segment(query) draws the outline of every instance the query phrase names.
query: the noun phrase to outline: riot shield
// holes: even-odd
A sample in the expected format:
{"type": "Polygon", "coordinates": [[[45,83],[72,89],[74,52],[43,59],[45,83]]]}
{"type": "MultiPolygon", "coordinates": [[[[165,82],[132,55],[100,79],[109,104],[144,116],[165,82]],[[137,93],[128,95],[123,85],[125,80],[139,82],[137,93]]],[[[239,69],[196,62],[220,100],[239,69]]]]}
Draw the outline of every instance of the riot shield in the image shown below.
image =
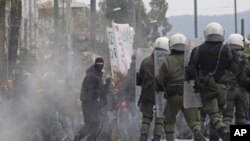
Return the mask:
{"type": "MultiPolygon", "coordinates": [[[[164,118],[163,114],[165,105],[166,103],[166,99],[164,97],[164,92],[162,91],[158,92],[158,90],[155,90],[155,100],[156,116],[159,118],[164,118]]],[[[162,51],[157,51],[157,49],[154,53],[154,66],[155,78],[157,78],[157,75],[158,77],[160,67],[164,59],[168,54],[169,56],[169,52],[161,50],[162,51]]],[[[158,82],[155,82],[155,87],[156,89],[157,85],[158,82]]],[[[156,79],[154,80],[156,81],[156,79]]]]}
{"type": "MultiPolygon", "coordinates": [[[[203,104],[200,93],[195,90],[194,88],[195,84],[195,80],[188,80],[190,81],[185,80],[184,83],[184,87],[183,102],[184,108],[201,107],[203,106],[203,104]]],[[[196,47],[202,42],[195,40],[193,41],[189,40],[187,45],[185,49],[184,57],[184,61],[185,69],[188,65],[188,63],[190,59],[191,53],[194,47],[196,47]]]]}
{"type": "MultiPolygon", "coordinates": [[[[138,48],[136,52],[136,73],[138,73],[140,68],[140,66],[142,62],[144,59],[152,54],[153,50],[149,48],[138,48]]],[[[136,96],[136,103],[138,102],[140,95],[141,91],[141,87],[140,86],[136,86],[135,92],[136,96]]],[[[135,82],[136,80],[136,75],[135,77],[135,82]]]]}

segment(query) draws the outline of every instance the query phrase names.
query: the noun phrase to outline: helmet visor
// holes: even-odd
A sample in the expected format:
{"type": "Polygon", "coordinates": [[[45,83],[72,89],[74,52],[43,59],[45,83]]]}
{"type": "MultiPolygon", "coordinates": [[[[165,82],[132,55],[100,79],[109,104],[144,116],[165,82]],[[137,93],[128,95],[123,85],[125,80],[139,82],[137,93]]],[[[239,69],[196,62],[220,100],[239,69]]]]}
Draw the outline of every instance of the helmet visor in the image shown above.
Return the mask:
{"type": "Polygon", "coordinates": [[[220,35],[216,34],[211,34],[213,35],[209,35],[206,37],[206,41],[217,42],[223,42],[224,41],[224,37],[220,35]]]}

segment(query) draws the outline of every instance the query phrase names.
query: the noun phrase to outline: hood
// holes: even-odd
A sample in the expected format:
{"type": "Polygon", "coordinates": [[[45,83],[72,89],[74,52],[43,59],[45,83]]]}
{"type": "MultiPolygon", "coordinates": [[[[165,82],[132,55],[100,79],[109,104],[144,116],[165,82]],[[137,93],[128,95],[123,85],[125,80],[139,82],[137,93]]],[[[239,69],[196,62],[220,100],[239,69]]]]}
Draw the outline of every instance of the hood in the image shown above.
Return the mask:
{"type": "Polygon", "coordinates": [[[102,72],[98,72],[94,67],[94,65],[90,66],[86,71],[86,74],[91,73],[93,73],[101,75],[104,74],[102,72]]]}

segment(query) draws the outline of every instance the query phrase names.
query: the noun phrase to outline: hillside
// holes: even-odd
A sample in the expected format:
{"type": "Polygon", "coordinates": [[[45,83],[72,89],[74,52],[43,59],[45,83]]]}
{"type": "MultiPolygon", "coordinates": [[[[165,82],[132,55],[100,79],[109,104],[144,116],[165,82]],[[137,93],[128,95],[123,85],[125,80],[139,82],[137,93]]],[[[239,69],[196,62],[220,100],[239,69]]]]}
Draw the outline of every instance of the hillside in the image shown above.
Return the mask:
{"type": "MultiPolygon", "coordinates": [[[[225,37],[227,38],[229,34],[234,32],[234,15],[232,14],[233,15],[229,15],[209,16],[198,16],[198,36],[199,38],[203,38],[203,31],[206,26],[209,22],[218,22],[222,24],[224,26],[225,30],[225,37]]],[[[191,38],[195,37],[194,36],[194,16],[190,15],[186,15],[182,16],[177,16],[169,17],[169,22],[174,26],[169,34],[180,32],[184,33],[185,35],[191,38]]],[[[238,33],[241,33],[241,19],[244,18],[245,22],[245,35],[246,35],[250,34],[250,10],[244,12],[238,13],[238,33]]]]}

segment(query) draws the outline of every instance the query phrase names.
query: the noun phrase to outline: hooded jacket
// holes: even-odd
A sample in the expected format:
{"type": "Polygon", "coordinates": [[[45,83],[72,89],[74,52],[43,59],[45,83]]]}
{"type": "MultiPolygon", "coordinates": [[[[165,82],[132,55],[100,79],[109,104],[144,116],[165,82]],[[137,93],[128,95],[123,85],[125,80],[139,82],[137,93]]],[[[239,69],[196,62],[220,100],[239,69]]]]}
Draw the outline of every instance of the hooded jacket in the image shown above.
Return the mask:
{"type": "Polygon", "coordinates": [[[100,101],[104,100],[105,98],[105,94],[103,93],[104,89],[104,85],[102,81],[102,77],[103,73],[96,70],[93,64],[92,66],[87,69],[86,71],[86,75],[83,81],[81,91],[80,97],[81,101],[87,105],[89,104],[100,103],[100,101]]]}

